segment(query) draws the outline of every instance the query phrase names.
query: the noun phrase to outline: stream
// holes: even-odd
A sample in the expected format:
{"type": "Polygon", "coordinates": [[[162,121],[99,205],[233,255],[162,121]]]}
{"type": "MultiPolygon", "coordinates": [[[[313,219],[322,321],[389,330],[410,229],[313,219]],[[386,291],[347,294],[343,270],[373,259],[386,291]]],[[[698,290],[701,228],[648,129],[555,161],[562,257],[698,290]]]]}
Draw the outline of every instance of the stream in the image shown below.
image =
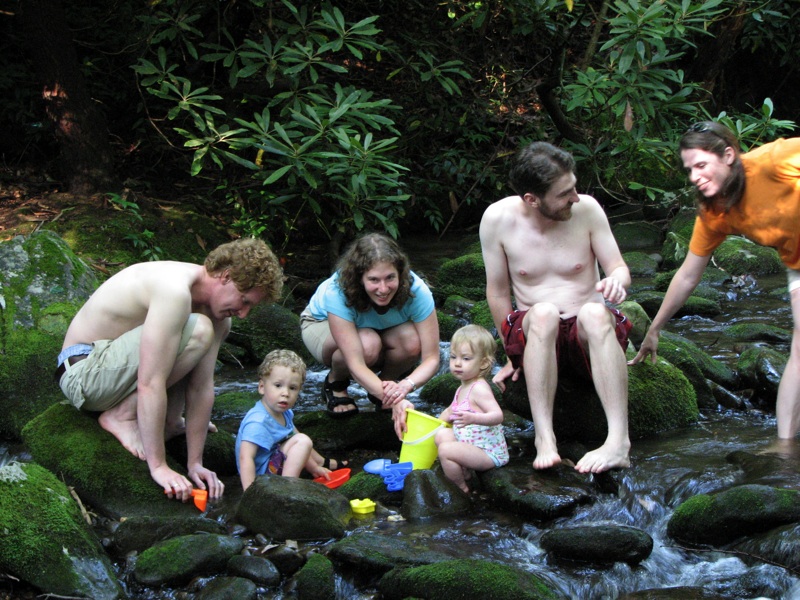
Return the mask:
{"type": "MultiPolygon", "coordinates": [[[[692,427],[633,442],[630,468],[615,477],[619,482],[619,495],[605,495],[595,504],[579,508],[573,515],[539,526],[512,514],[495,512],[482,502],[474,514],[420,523],[377,517],[363,518],[355,524],[355,531],[374,531],[387,535],[423,539],[432,550],[464,549],[473,557],[493,560],[520,567],[541,577],[567,597],[588,600],[613,599],[638,590],[698,585],[725,597],[782,600],[800,599],[800,576],[780,566],[761,563],[736,554],[717,551],[691,551],[680,547],[666,535],[666,525],[676,505],[691,494],[704,493],[703,480],[716,490],[716,483],[735,481],[737,468],[726,462],[726,455],[736,449],[757,454],[775,439],[775,416],[752,410],[746,413],[722,411],[704,416],[692,427]],[[609,567],[557,563],[548,558],[539,545],[540,537],[550,528],[595,523],[613,523],[638,527],[651,535],[655,543],[652,555],[635,568],[621,562],[609,567]],[[695,474],[686,480],[692,489],[682,487],[682,477],[695,474]]],[[[684,335],[728,364],[734,365],[740,350],[720,333],[723,323],[759,321],[790,329],[791,313],[785,296],[769,293],[786,284],[783,276],[760,279],[755,287],[730,287],[724,313],[713,319],[690,317],[672,321],[667,330],[684,335]]],[[[254,370],[225,369],[217,377],[217,393],[238,389],[256,392],[254,370]]],[[[309,374],[295,411],[300,412],[325,409],[318,396],[325,371],[313,370],[309,374]]],[[[356,589],[352,582],[339,578],[337,582],[337,598],[363,600],[374,597],[374,593],[356,589]]],[[[217,507],[219,515],[232,511],[241,492],[236,480],[226,481],[226,496],[217,507]]],[[[27,460],[24,449],[0,445],[0,465],[13,459],[27,460]]],[[[442,371],[447,367],[448,343],[441,343],[442,371]]],[[[440,408],[419,403],[418,409],[435,414],[440,408]]],[[[217,424],[235,433],[238,423],[230,422],[217,424]]],[[[290,598],[290,593],[278,590],[272,598],[290,598]]],[[[799,490],[796,481],[787,482],[787,486],[799,490]]],[[[788,348],[775,345],[777,349],[788,353],[788,348]]]]}
{"type": "MultiPolygon", "coordinates": [[[[387,535],[424,539],[431,550],[468,549],[468,555],[518,566],[543,578],[568,597],[584,600],[612,600],[624,594],[640,590],[698,585],[725,597],[782,600],[800,599],[800,576],[784,568],[753,561],[744,556],[718,551],[693,551],[682,548],[666,535],[666,525],[676,505],[690,496],[715,489],[719,483],[735,483],[738,468],[725,461],[729,453],[738,450],[756,454],[775,441],[775,416],[752,410],[746,413],[726,411],[703,415],[696,425],[632,443],[631,466],[619,476],[619,496],[605,496],[594,505],[582,507],[572,515],[539,527],[514,515],[483,508],[469,516],[418,523],[371,518],[355,529],[374,531],[387,535]],[[538,544],[541,537],[549,528],[598,523],[612,523],[637,527],[654,537],[654,549],[650,557],[634,568],[621,562],[607,568],[584,565],[559,564],[550,560],[538,544]]],[[[734,366],[740,349],[720,331],[725,324],[761,321],[790,329],[792,313],[784,296],[769,293],[786,285],[783,275],[761,279],[752,287],[730,287],[724,313],[715,318],[688,317],[671,321],[668,330],[686,336],[717,358],[734,366]]],[[[296,411],[325,409],[319,398],[324,371],[310,371],[296,411]]],[[[223,373],[218,382],[220,392],[234,389],[255,391],[255,383],[240,371],[223,373]]],[[[347,580],[338,581],[338,599],[366,599],[374,597],[356,589],[347,580]]],[[[436,414],[443,408],[419,403],[415,393],[410,397],[421,411],[436,414]]],[[[442,373],[447,367],[449,343],[441,343],[442,373]]],[[[775,348],[788,353],[788,348],[777,344],[775,348]]],[[[786,483],[797,490],[797,480],[786,483]]],[[[350,391],[362,391],[356,385],[350,391]]]]}

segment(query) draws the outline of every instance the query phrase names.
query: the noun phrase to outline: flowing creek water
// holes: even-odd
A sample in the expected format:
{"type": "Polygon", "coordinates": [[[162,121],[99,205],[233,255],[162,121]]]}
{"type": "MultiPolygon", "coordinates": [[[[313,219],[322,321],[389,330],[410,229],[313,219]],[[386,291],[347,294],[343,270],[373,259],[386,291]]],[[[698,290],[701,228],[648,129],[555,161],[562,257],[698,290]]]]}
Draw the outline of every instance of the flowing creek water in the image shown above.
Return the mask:
{"type": "MultiPolygon", "coordinates": [[[[756,453],[771,444],[775,435],[774,416],[752,411],[746,413],[720,412],[705,416],[694,426],[632,443],[632,467],[617,476],[620,483],[618,496],[607,495],[593,505],[580,508],[575,514],[539,526],[517,516],[496,512],[486,507],[456,518],[420,523],[377,517],[363,518],[355,528],[423,540],[433,551],[457,548],[461,556],[466,549],[469,555],[515,565],[542,577],[567,597],[585,600],[613,599],[637,590],[686,586],[703,586],[731,598],[764,598],[792,600],[800,598],[800,576],[782,567],[748,560],[743,556],[722,552],[697,552],[681,548],[666,535],[666,524],[675,507],[678,494],[681,500],[704,489],[687,490],[675,485],[688,473],[705,474],[691,479],[694,486],[705,477],[712,481],[734,481],[736,467],[726,462],[725,456],[736,449],[756,453]],[[642,528],[655,540],[653,554],[636,568],[618,562],[611,567],[559,564],[548,559],[538,542],[547,529],[579,524],[612,523],[642,528]],[[759,591],[743,597],[742,589],[759,591]]],[[[728,364],[734,364],[740,350],[720,333],[723,323],[761,321],[790,329],[791,313],[786,298],[769,292],[786,284],[782,277],[760,279],[755,289],[731,288],[722,315],[712,319],[694,317],[671,321],[668,330],[683,334],[728,364]]],[[[254,370],[225,370],[217,376],[218,393],[235,389],[255,391],[254,370]]],[[[296,408],[298,412],[324,409],[318,396],[324,371],[311,371],[296,408]]],[[[352,583],[341,578],[337,583],[337,598],[370,599],[375,595],[357,590],[352,583]]],[[[239,496],[237,480],[226,482],[228,493],[215,512],[219,515],[232,511],[239,496]]],[[[0,464],[12,459],[27,460],[23,449],[0,446],[0,464]]],[[[442,370],[446,369],[448,344],[442,344],[442,370]]],[[[218,423],[228,430],[236,431],[236,423],[218,423]]],[[[429,413],[439,409],[422,404],[419,408],[429,413]]],[[[289,597],[288,593],[276,592],[275,598],[289,597]]],[[[795,480],[786,486],[799,489],[795,480]]]]}
{"type": "MultiPolygon", "coordinates": [[[[730,598],[800,599],[800,576],[777,565],[764,564],[733,553],[692,551],[682,548],[665,534],[667,522],[677,504],[694,494],[716,489],[716,482],[735,482],[737,468],[726,461],[728,453],[739,450],[756,454],[770,445],[775,439],[775,416],[755,411],[743,412],[721,411],[704,417],[694,426],[632,443],[632,467],[619,476],[619,496],[606,496],[593,505],[580,508],[575,514],[539,526],[512,515],[483,508],[474,514],[419,524],[377,518],[365,519],[358,529],[424,540],[430,549],[446,552],[456,547],[460,556],[466,549],[469,555],[515,565],[540,576],[570,598],[585,600],[613,599],[638,590],[687,586],[702,586],[730,598]],[[603,523],[635,526],[648,532],[656,542],[651,556],[635,568],[619,562],[609,568],[555,563],[548,558],[539,545],[539,538],[550,528],[603,523]],[[680,483],[683,476],[692,474],[702,475],[687,478],[687,484],[680,483]],[[742,590],[758,591],[744,596],[742,590]]],[[[785,286],[784,276],[760,279],[755,287],[730,287],[724,313],[714,318],[688,317],[671,321],[668,331],[683,334],[721,360],[735,367],[740,348],[722,334],[723,326],[733,323],[760,322],[791,329],[791,312],[785,295],[771,292],[785,286]]],[[[319,397],[324,371],[311,371],[296,410],[323,410],[319,397]]],[[[228,373],[219,381],[220,391],[235,389],[256,390],[251,376],[228,373]]],[[[338,598],[373,598],[357,590],[347,580],[338,581],[338,598]]],[[[442,343],[442,372],[447,368],[448,344],[442,343]]],[[[435,415],[442,408],[419,404],[417,408],[435,415]]],[[[786,486],[800,489],[796,478],[786,486]]],[[[788,353],[788,347],[777,345],[777,349],[788,353]]]]}

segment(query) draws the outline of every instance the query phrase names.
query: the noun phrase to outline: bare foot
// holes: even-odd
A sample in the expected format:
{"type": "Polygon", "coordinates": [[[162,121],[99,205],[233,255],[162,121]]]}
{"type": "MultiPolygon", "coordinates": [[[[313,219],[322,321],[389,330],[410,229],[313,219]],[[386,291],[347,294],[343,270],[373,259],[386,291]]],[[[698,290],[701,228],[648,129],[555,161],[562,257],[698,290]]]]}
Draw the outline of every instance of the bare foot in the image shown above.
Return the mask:
{"type": "Polygon", "coordinates": [[[98,421],[102,428],[110,433],[119,440],[123,447],[141,460],[145,460],[145,455],[137,420],[118,420],[109,415],[108,411],[101,414],[98,421]]]}
{"type": "Polygon", "coordinates": [[[797,440],[793,439],[777,438],[769,445],[758,452],[758,454],[766,454],[775,455],[783,459],[792,459],[796,460],[800,459],[800,445],[797,440]]]}
{"type": "Polygon", "coordinates": [[[615,468],[626,468],[630,466],[630,461],[627,448],[605,444],[599,448],[589,452],[582,457],[575,467],[576,470],[582,473],[600,473],[615,468]]]}
{"type": "Polygon", "coordinates": [[[534,461],[533,462],[533,468],[538,470],[550,468],[560,464],[562,460],[558,452],[556,447],[552,447],[548,445],[543,444],[541,449],[537,443],[537,453],[534,461]]]}

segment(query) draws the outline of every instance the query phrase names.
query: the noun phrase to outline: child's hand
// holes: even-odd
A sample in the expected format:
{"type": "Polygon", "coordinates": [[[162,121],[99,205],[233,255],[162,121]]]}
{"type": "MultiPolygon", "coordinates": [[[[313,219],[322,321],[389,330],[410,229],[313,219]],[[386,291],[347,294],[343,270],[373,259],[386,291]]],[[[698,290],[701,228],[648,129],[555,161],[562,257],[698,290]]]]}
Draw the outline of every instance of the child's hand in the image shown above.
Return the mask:
{"type": "Polygon", "coordinates": [[[472,424],[476,422],[474,418],[475,417],[475,413],[467,411],[460,411],[454,410],[452,414],[451,419],[452,423],[460,426],[472,424]]]}

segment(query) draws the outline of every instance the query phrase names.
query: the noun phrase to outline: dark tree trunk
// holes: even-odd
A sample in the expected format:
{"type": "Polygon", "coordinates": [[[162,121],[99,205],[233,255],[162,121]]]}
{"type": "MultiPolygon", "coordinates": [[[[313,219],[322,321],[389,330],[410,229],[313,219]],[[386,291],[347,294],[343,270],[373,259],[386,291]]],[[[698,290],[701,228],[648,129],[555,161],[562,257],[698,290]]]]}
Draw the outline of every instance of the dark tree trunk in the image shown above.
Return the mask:
{"type": "Polygon", "coordinates": [[[85,80],[80,70],[72,37],[67,25],[60,0],[25,0],[20,2],[18,16],[27,51],[36,71],[37,78],[42,87],[42,97],[46,114],[54,125],[60,150],[58,165],[59,175],[72,193],[87,194],[114,186],[111,149],[104,115],[95,105],[88,92],[85,80]]]}
{"type": "Polygon", "coordinates": [[[725,18],[716,23],[713,30],[714,36],[707,38],[705,42],[698,46],[695,59],[692,64],[688,79],[695,81],[702,81],[703,88],[713,102],[715,87],[722,81],[724,70],[731,60],[739,46],[738,41],[743,31],[746,17],[748,13],[746,2],[740,2],[725,18]]]}

